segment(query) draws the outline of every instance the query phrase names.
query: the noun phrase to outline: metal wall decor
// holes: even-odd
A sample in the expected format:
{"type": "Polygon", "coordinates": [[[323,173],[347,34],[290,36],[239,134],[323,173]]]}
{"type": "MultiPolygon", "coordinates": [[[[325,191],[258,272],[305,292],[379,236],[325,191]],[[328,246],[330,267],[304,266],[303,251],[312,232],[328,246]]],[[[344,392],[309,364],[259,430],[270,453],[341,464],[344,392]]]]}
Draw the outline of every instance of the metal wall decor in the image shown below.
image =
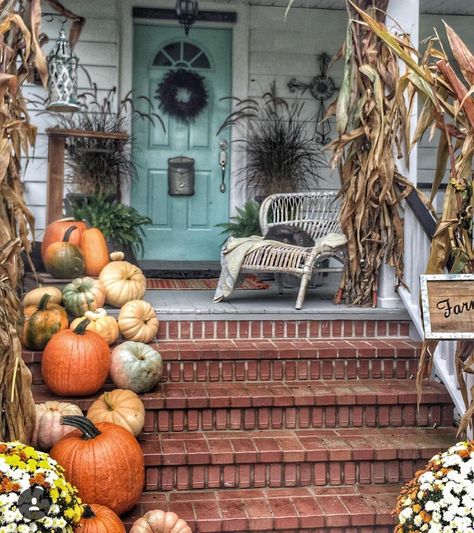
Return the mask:
{"type": "Polygon", "coordinates": [[[79,110],[80,106],[77,100],[78,82],[78,76],[77,72],[79,60],[76,54],[71,50],[63,27],[62,26],[59,36],[55,45],[47,57],[49,78],[48,79],[48,89],[49,91],[47,109],[48,111],[63,112],[74,112],[79,110]]]}
{"type": "Polygon", "coordinates": [[[176,5],[176,16],[178,19],[179,23],[183,25],[185,30],[185,34],[188,35],[191,27],[195,22],[199,11],[198,0],[177,0],[176,5]]]}
{"type": "Polygon", "coordinates": [[[319,102],[319,108],[316,116],[315,137],[317,143],[324,145],[330,142],[331,127],[328,121],[323,121],[326,111],[325,101],[333,97],[337,90],[334,81],[331,77],[327,76],[327,72],[331,57],[325,52],[317,56],[320,66],[320,74],[315,76],[308,84],[297,80],[296,78],[292,78],[288,84],[289,91],[293,93],[299,90],[304,94],[308,90],[313,97],[319,102]]]}

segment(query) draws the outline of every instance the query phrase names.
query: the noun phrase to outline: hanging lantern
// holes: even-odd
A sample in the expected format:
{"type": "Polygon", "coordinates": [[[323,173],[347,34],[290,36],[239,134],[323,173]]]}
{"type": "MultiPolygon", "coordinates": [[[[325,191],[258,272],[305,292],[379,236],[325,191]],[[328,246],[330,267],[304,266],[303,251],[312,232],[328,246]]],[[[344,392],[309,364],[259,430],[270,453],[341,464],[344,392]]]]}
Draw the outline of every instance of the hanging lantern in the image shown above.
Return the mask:
{"type": "Polygon", "coordinates": [[[47,109],[48,111],[63,112],[72,112],[80,110],[80,106],[77,100],[78,77],[77,73],[78,63],[78,57],[71,50],[68,43],[64,29],[61,29],[56,44],[48,56],[48,66],[49,78],[48,83],[49,95],[47,109]]]}
{"type": "Polygon", "coordinates": [[[185,34],[188,35],[191,27],[196,20],[199,10],[199,8],[197,0],[177,0],[176,5],[176,15],[179,22],[183,25],[185,30],[185,34]]]}

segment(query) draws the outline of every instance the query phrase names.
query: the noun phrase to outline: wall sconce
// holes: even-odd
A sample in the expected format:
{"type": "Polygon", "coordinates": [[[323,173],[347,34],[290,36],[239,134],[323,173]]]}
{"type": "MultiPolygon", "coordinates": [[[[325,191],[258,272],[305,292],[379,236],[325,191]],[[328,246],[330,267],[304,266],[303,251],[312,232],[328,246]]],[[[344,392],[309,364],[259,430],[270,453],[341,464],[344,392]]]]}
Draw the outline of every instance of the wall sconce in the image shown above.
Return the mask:
{"type": "Polygon", "coordinates": [[[49,54],[47,59],[49,76],[48,83],[49,94],[48,99],[47,110],[57,112],[74,112],[80,110],[80,106],[77,100],[78,82],[78,76],[77,71],[79,61],[77,55],[72,52],[69,46],[64,29],[61,28],[59,36],[55,45],[49,54]]]}
{"type": "Polygon", "coordinates": [[[195,22],[199,11],[198,0],[177,0],[176,5],[176,15],[178,19],[179,23],[183,25],[185,30],[185,34],[188,35],[191,27],[195,22]]]}

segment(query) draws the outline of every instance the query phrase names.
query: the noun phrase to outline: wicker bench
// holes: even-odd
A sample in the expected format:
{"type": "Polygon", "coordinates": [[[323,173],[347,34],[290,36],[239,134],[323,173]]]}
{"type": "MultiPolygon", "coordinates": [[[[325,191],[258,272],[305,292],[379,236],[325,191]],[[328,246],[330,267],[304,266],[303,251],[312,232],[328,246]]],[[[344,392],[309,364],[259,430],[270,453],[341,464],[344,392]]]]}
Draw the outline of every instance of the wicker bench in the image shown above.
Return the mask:
{"type": "MultiPolygon", "coordinates": [[[[343,263],[345,255],[345,238],[341,233],[339,218],[340,207],[336,192],[320,191],[316,192],[274,194],[267,197],[262,203],[259,215],[262,234],[265,236],[270,227],[283,224],[295,226],[304,230],[315,240],[315,247],[306,248],[284,244],[279,245],[271,244],[259,248],[246,254],[240,272],[245,273],[255,273],[270,272],[275,273],[280,292],[282,292],[281,274],[291,274],[301,278],[300,286],[295,308],[302,309],[308,283],[316,270],[321,270],[318,266],[324,261],[332,257],[343,263]],[[336,239],[331,239],[335,234],[339,234],[336,239]],[[329,238],[329,242],[325,242],[325,238],[329,238]]],[[[334,270],[341,270],[341,268],[324,268],[323,271],[334,270]]]]}

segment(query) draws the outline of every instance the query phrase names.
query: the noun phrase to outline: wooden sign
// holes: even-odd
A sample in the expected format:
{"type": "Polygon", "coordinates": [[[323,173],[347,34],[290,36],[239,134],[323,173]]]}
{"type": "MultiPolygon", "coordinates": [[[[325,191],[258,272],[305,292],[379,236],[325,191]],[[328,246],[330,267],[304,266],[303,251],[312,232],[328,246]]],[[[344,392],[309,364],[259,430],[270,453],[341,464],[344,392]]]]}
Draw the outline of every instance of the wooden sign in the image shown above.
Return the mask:
{"type": "Polygon", "coordinates": [[[430,339],[474,339],[474,274],[450,274],[448,275],[421,275],[420,280],[425,338],[430,339]]]}

